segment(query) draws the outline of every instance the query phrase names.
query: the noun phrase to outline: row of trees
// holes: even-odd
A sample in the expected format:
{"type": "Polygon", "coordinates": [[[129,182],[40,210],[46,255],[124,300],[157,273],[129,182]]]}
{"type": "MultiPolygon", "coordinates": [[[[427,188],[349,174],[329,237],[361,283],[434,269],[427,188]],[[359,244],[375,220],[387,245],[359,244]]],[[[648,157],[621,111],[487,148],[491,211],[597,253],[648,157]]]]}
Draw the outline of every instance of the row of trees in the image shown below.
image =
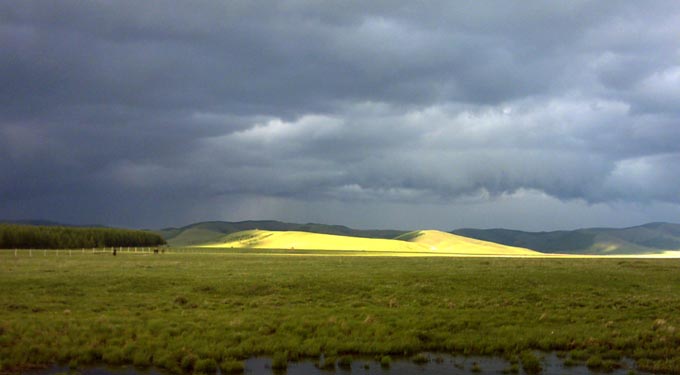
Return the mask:
{"type": "Polygon", "coordinates": [[[0,224],[0,249],[28,248],[39,249],[79,248],[110,247],[156,246],[166,244],[165,240],[158,234],[145,231],[107,228],[92,228],[49,226],[39,226],[4,224],[0,224]]]}

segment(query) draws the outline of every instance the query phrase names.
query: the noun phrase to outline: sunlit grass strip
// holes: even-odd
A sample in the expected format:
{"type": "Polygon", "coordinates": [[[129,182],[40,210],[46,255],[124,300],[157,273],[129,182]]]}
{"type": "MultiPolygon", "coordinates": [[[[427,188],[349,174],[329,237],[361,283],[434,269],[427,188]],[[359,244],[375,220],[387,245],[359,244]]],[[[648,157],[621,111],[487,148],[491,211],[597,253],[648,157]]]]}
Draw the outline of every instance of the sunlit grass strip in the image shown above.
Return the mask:
{"type": "Polygon", "coordinates": [[[216,244],[212,246],[180,248],[171,248],[167,251],[171,253],[194,254],[228,254],[298,256],[348,256],[371,257],[460,257],[483,258],[535,258],[558,259],[669,259],[680,258],[680,251],[668,251],[657,254],[637,254],[633,255],[625,254],[602,255],[538,253],[534,254],[479,254],[473,253],[421,251],[414,252],[392,251],[343,250],[306,249],[266,248],[241,248],[221,247],[216,244]]]}
{"type": "MultiPolygon", "coordinates": [[[[541,253],[528,255],[516,254],[501,255],[492,254],[434,252],[410,252],[388,251],[304,249],[288,249],[252,248],[223,248],[215,246],[209,247],[192,247],[160,248],[159,253],[154,254],[155,247],[141,247],[137,248],[115,247],[117,256],[134,255],[169,255],[173,254],[214,255],[261,255],[284,256],[310,256],[343,257],[353,256],[358,257],[447,257],[480,258],[534,258],[557,259],[673,259],[680,258],[680,252],[674,251],[668,251],[657,254],[638,254],[634,255],[624,254],[602,255],[572,254],[545,254],[541,253]]],[[[55,257],[85,255],[112,255],[114,248],[100,248],[84,249],[0,249],[0,253],[17,257],[29,257],[38,256],[55,257]]]]}

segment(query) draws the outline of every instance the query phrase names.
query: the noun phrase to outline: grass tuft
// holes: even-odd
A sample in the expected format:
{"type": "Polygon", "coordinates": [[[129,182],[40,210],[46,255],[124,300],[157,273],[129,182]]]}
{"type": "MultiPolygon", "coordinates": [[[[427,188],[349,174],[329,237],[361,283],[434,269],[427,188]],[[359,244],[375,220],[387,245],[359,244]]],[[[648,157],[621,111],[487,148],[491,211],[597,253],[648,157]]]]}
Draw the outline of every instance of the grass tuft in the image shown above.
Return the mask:
{"type": "Polygon", "coordinates": [[[603,365],[603,360],[601,356],[599,355],[592,355],[586,362],[586,366],[591,369],[600,369],[603,365]]]}
{"type": "Polygon", "coordinates": [[[414,363],[422,365],[423,364],[429,363],[430,360],[428,355],[427,355],[423,353],[419,353],[414,356],[411,359],[414,363]]]}
{"type": "Polygon", "coordinates": [[[522,367],[527,374],[538,374],[542,371],[542,367],[539,359],[533,352],[529,351],[525,351],[520,354],[520,359],[522,367]]]}
{"type": "Polygon", "coordinates": [[[282,353],[280,352],[273,355],[272,360],[272,369],[281,370],[283,370],[287,369],[288,364],[288,360],[287,353],[282,353]]]}
{"type": "Polygon", "coordinates": [[[245,367],[242,361],[231,359],[226,359],[220,363],[220,368],[223,374],[240,374],[244,372],[245,367]]]}
{"type": "Polygon", "coordinates": [[[196,355],[192,354],[186,354],[182,359],[180,365],[181,369],[185,371],[186,372],[192,372],[197,361],[198,361],[198,357],[196,355]]]}
{"type": "Polygon", "coordinates": [[[504,374],[518,374],[519,372],[519,365],[516,363],[512,364],[511,363],[510,367],[503,369],[502,372],[504,374]]]}
{"type": "Polygon", "coordinates": [[[201,359],[197,360],[194,366],[194,371],[196,372],[210,374],[214,374],[217,370],[218,366],[216,361],[210,357],[205,359],[201,359]]]}
{"type": "Polygon", "coordinates": [[[350,356],[341,356],[338,361],[338,367],[344,370],[349,370],[351,369],[352,359],[350,356]]]}
{"type": "Polygon", "coordinates": [[[324,370],[335,370],[336,366],[336,361],[337,361],[336,357],[332,356],[328,355],[330,356],[325,356],[324,359],[319,368],[323,369],[324,370]]]}

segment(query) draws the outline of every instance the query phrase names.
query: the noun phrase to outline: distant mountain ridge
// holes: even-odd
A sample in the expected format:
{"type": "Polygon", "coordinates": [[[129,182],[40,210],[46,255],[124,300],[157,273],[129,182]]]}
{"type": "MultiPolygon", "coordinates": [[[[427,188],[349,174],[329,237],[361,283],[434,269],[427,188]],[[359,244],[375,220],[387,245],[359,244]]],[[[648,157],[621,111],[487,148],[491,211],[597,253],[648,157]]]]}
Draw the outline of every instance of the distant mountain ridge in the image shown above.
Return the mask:
{"type": "MultiPolygon", "coordinates": [[[[587,228],[572,230],[537,232],[503,229],[482,229],[466,228],[453,230],[449,233],[504,245],[519,247],[546,253],[585,254],[603,255],[610,254],[655,254],[667,251],[680,251],[680,224],[663,222],[654,222],[637,226],[622,228],[587,228]]],[[[394,239],[409,232],[400,230],[366,230],[354,229],[340,225],[331,225],[312,223],[303,224],[283,222],[272,220],[234,222],[220,221],[210,221],[194,223],[180,228],[167,228],[151,231],[159,234],[172,246],[191,246],[214,242],[229,234],[247,230],[286,231],[295,231],[369,238],[394,239]]],[[[59,223],[46,220],[0,220],[0,223],[10,223],[35,225],[82,226],[59,223]]]]}
{"type": "Polygon", "coordinates": [[[23,225],[46,226],[63,226],[65,227],[70,226],[74,226],[67,224],[61,223],[48,220],[32,219],[26,220],[0,220],[0,224],[12,224],[23,225]]]}
{"type": "Polygon", "coordinates": [[[52,221],[50,220],[35,219],[15,220],[0,220],[0,224],[12,224],[21,225],[44,226],[48,226],[71,227],[80,227],[103,228],[107,226],[97,224],[84,225],[78,224],[70,224],[52,221]]]}
{"type": "Polygon", "coordinates": [[[566,231],[531,232],[503,229],[476,229],[468,228],[455,230],[451,232],[464,236],[507,245],[522,247],[547,253],[584,254],[652,254],[667,251],[680,250],[680,224],[655,222],[637,226],[625,228],[588,228],[566,231]]]}

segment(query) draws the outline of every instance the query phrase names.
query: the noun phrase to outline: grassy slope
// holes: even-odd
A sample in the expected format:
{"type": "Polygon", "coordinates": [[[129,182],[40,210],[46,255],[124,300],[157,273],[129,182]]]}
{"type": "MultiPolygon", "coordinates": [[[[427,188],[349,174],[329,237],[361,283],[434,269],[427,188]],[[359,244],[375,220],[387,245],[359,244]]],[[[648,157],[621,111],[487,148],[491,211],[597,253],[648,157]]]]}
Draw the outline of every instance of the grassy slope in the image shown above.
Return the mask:
{"type": "Polygon", "coordinates": [[[537,252],[523,248],[513,247],[491,242],[485,241],[434,230],[425,230],[407,233],[395,239],[422,245],[434,251],[451,252],[455,252],[471,254],[494,254],[517,255],[536,255],[537,252]]]}
{"type": "Polygon", "coordinates": [[[344,250],[373,251],[404,253],[431,253],[487,255],[538,255],[534,251],[477,240],[438,231],[420,231],[407,233],[394,239],[374,239],[291,231],[282,232],[253,230],[234,233],[223,237],[219,242],[205,245],[205,247],[285,249],[344,250]]]}
{"type": "Polygon", "coordinates": [[[170,246],[192,246],[213,241],[218,238],[224,235],[223,233],[206,228],[196,227],[192,227],[184,230],[177,230],[173,237],[166,240],[170,246]]]}
{"type": "Polygon", "coordinates": [[[462,229],[452,232],[465,236],[512,246],[518,246],[549,253],[594,254],[652,254],[680,250],[680,224],[660,223],[651,223],[640,226],[619,229],[609,228],[592,228],[569,231],[539,232],[528,232],[500,229],[462,229]]]}
{"type": "Polygon", "coordinates": [[[303,224],[288,223],[269,220],[271,221],[253,221],[231,222],[216,221],[195,223],[181,228],[167,228],[156,232],[160,234],[166,239],[171,246],[180,247],[190,246],[212,242],[216,242],[226,235],[237,232],[256,229],[278,231],[301,231],[315,233],[342,235],[366,238],[381,238],[390,239],[404,233],[403,231],[391,230],[358,230],[338,225],[329,225],[309,223],[303,224]]]}
{"type": "Polygon", "coordinates": [[[659,260],[493,258],[403,258],[279,256],[224,253],[217,254],[111,255],[35,256],[0,253],[0,372],[36,364],[69,363],[78,369],[91,363],[151,365],[179,373],[181,363],[192,364],[194,359],[222,361],[229,358],[242,359],[252,355],[288,353],[289,358],[344,353],[410,355],[422,351],[462,352],[469,354],[502,354],[511,357],[524,350],[565,351],[582,363],[590,357],[617,358],[622,355],[633,357],[645,368],[677,373],[680,369],[680,299],[680,274],[675,261],[659,260]]]}
{"type": "Polygon", "coordinates": [[[279,232],[271,231],[253,230],[235,233],[224,237],[219,243],[209,244],[204,247],[262,248],[269,249],[302,249],[325,250],[356,250],[402,252],[421,252],[429,250],[420,245],[407,242],[388,239],[379,239],[363,238],[293,231],[279,232]]]}

